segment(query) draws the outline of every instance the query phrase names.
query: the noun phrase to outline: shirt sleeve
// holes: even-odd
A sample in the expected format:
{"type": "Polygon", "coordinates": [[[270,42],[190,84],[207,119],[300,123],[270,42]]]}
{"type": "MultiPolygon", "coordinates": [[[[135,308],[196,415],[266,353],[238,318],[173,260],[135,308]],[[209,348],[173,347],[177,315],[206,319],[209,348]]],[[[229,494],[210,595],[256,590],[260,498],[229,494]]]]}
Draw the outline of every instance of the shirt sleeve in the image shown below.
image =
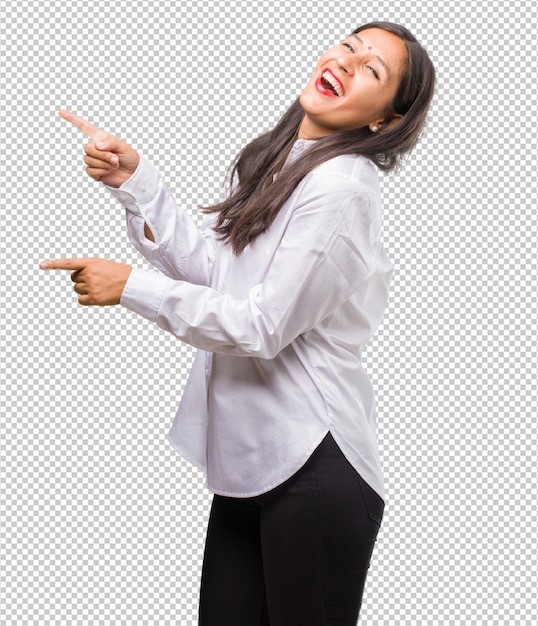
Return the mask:
{"type": "Polygon", "coordinates": [[[178,207],[172,194],[159,172],[142,156],[137,169],[127,181],[118,188],[105,185],[116,199],[125,207],[128,235],[131,242],[151,264],[170,278],[202,285],[209,285],[216,249],[214,234],[211,228],[214,215],[207,216],[200,228],[187,213],[178,207]],[[144,223],[147,224],[154,236],[155,242],[150,241],[144,234],[144,223]]]}
{"type": "Polygon", "coordinates": [[[316,185],[306,185],[294,210],[262,282],[253,286],[245,299],[238,299],[208,287],[172,280],[168,277],[136,268],[131,273],[121,298],[122,305],[154,322],[187,343],[204,350],[242,356],[253,356],[270,359],[302,333],[313,328],[347,299],[364,282],[379,269],[373,232],[369,192],[362,185],[337,174],[329,174],[316,181],[316,185]]]}

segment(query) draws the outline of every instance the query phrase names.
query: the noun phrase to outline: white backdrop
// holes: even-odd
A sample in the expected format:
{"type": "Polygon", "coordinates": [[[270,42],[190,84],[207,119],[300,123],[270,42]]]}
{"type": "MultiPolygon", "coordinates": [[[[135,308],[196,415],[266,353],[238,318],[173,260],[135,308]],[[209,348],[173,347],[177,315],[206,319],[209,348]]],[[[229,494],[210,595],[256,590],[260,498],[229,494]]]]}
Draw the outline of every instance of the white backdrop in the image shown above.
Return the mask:
{"type": "Polygon", "coordinates": [[[364,626],[525,626],[537,623],[537,383],[537,269],[537,7],[533,0],[466,0],[348,3],[336,1],[184,0],[180,2],[3,0],[0,11],[0,103],[2,244],[0,250],[2,289],[0,461],[0,625],[194,625],[205,526],[210,499],[201,476],[177,456],[165,439],[191,363],[191,349],[123,308],[80,308],[66,273],[41,273],[39,260],[66,256],[104,256],[140,266],[146,265],[126,240],[122,210],[106,191],[86,177],[82,160],[85,138],[56,116],[59,108],[69,108],[128,141],[161,169],[181,204],[197,215],[196,205],[216,201],[228,165],[241,146],[273,124],[301,91],[320,53],[363,22],[379,19],[399,22],[410,28],[427,48],[437,68],[438,86],[426,134],[400,173],[383,176],[385,244],[396,269],[390,304],[381,329],[366,350],[365,363],[377,390],[379,435],[387,491],[386,512],[367,583],[360,623],[364,626]]]}

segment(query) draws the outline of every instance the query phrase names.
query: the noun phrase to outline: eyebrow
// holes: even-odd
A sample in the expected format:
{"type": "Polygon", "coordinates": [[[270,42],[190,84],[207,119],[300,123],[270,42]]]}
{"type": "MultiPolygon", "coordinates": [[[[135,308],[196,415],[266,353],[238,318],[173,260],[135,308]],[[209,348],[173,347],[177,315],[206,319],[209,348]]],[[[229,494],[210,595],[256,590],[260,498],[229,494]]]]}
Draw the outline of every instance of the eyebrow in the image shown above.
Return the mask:
{"type": "MultiPolygon", "coordinates": [[[[390,79],[390,71],[387,65],[383,59],[378,55],[375,55],[376,57],[380,62],[384,68],[387,74],[389,79],[390,79]]],[[[354,33],[351,35],[364,45],[364,41],[356,34],[354,33]]]]}

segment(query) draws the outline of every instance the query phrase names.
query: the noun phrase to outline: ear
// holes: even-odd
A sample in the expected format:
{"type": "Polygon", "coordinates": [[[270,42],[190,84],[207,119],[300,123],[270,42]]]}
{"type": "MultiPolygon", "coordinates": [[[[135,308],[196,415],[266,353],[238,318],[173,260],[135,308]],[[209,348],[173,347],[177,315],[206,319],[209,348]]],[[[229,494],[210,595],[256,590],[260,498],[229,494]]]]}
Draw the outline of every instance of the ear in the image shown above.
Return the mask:
{"type": "Polygon", "coordinates": [[[399,120],[403,117],[401,114],[395,114],[388,122],[385,118],[381,118],[369,124],[369,127],[372,132],[376,132],[379,130],[385,130],[392,127],[397,124],[399,120]]]}

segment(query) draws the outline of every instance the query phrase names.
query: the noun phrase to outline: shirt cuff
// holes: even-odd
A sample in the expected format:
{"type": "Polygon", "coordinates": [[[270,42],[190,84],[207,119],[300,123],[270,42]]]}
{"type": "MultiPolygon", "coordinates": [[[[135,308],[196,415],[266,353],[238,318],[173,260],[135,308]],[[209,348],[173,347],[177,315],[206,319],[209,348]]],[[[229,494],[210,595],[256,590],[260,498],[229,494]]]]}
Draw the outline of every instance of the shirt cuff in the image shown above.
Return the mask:
{"type": "Polygon", "coordinates": [[[164,275],[153,271],[148,271],[136,267],[132,269],[120,299],[120,304],[126,308],[140,315],[155,323],[164,295],[171,280],[164,275]]]}
{"type": "Polygon", "coordinates": [[[130,178],[119,187],[115,187],[105,184],[105,186],[110,192],[126,209],[135,214],[141,215],[140,207],[151,202],[157,194],[161,184],[161,176],[158,171],[145,157],[141,156],[137,168],[130,178]]]}

